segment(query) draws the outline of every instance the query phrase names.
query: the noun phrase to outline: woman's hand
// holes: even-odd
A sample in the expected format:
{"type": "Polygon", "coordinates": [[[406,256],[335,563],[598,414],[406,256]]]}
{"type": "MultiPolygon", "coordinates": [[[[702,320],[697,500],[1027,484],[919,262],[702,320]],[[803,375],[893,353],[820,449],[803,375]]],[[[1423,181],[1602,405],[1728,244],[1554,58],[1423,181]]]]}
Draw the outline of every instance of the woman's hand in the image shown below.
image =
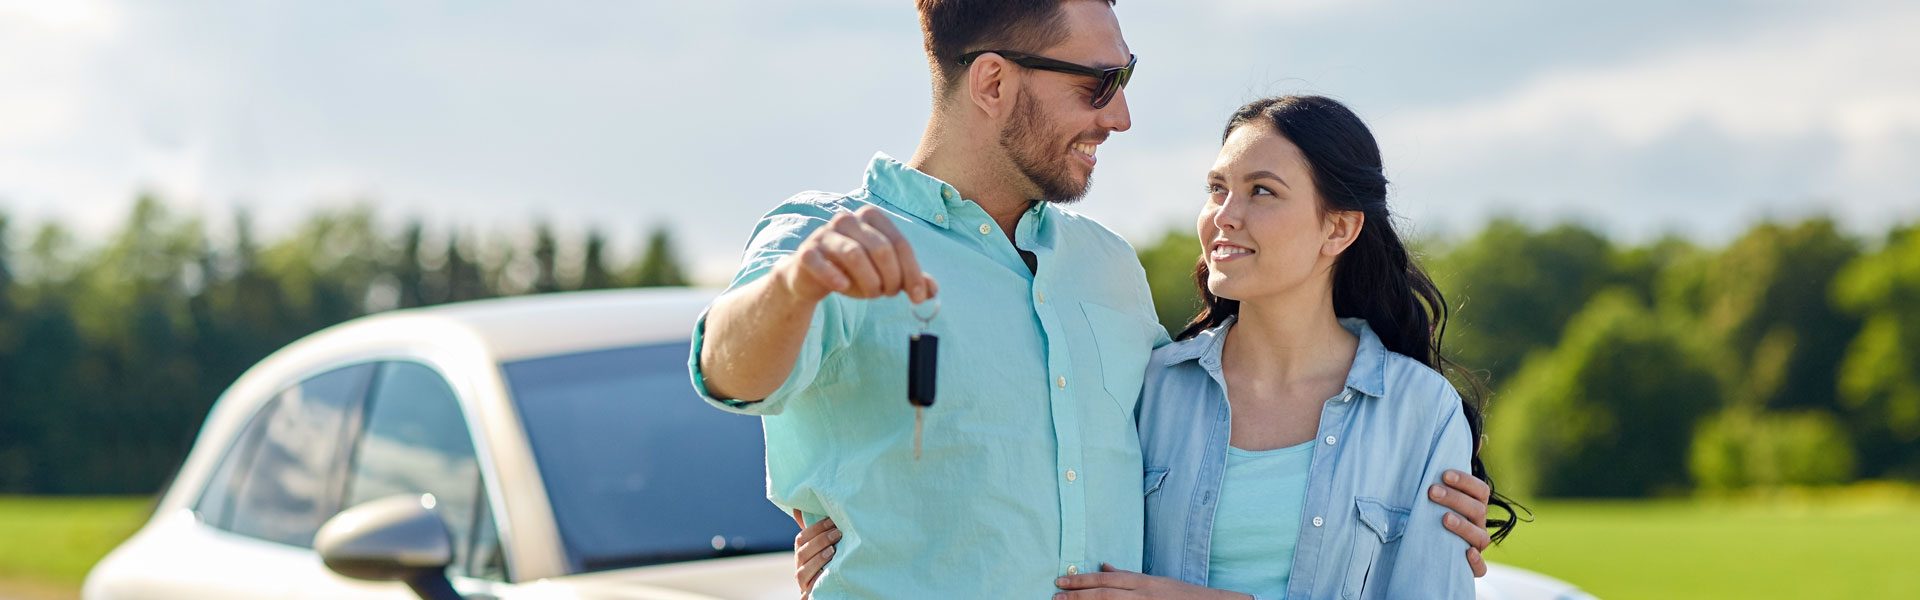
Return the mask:
{"type": "Polygon", "coordinates": [[[810,599],[811,590],[821,572],[834,555],[836,546],[842,535],[830,518],[824,518],[810,526],[805,524],[801,512],[796,509],[793,514],[797,524],[803,525],[803,529],[794,539],[795,549],[796,578],[803,600],[810,599]]]}
{"type": "Polygon", "coordinates": [[[1486,526],[1490,488],[1485,482],[1469,474],[1455,470],[1447,470],[1443,476],[1444,485],[1432,485],[1429,491],[1431,500],[1453,511],[1442,516],[1444,527],[1466,541],[1470,545],[1465,555],[1476,579],[1487,574],[1487,567],[1482,555],[1490,544],[1490,536],[1486,526]]]}
{"type": "Polygon", "coordinates": [[[1112,565],[1103,563],[1099,572],[1064,576],[1056,580],[1056,585],[1064,591],[1054,595],[1054,600],[1106,600],[1165,599],[1252,600],[1249,595],[1192,585],[1178,580],[1116,569],[1112,565]]]}

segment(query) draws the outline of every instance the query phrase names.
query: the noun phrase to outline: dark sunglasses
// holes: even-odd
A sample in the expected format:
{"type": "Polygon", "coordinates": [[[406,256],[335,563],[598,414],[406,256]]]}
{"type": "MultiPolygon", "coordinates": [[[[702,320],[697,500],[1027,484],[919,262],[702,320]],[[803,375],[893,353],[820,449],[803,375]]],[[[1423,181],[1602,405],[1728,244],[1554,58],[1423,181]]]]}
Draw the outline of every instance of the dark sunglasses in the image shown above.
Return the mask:
{"type": "Polygon", "coordinates": [[[999,50],[982,50],[963,54],[958,59],[959,66],[967,66],[981,55],[990,53],[999,55],[1011,62],[1027,68],[1093,77],[1099,81],[1092,95],[1092,106],[1097,109],[1105,107],[1118,92],[1128,84],[1138,59],[1130,54],[1126,66],[1109,68],[1096,68],[1024,53],[999,50]]]}

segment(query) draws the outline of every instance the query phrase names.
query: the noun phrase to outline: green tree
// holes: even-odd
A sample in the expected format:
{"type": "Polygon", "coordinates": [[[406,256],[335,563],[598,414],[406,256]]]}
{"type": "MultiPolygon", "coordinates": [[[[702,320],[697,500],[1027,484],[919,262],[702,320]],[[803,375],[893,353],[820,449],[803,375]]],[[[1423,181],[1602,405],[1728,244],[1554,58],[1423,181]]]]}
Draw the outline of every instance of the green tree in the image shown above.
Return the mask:
{"type": "Polygon", "coordinates": [[[1843,412],[1856,437],[1863,475],[1878,477],[1886,475],[1920,480],[1920,226],[1893,231],[1880,251],[1863,256],[1846,267],[1834,281],[1833,298],[1849,312],[1866,320],[1846,349],[1839,370],[1838,388],[1843,412]]]}
{"type": "Polygon", "coordinates": [[[1703,422],[1696,435],[1690,455],[1690,471],[1698,484],[1709,489],[1732,489],[1797,485],[1822,485],[1848,482],[1854,477],[1855,457],[1851,442],[1840,421],[1827,411],[1763,412],[1744,406],[1734,406],[1703,422]]]}
{"type": "Polygon", "coordinates": [[[1753,228],[1693,274],[1697,328],[1727,352],[1721,370],[1727,381],[1730,401],[1760,409],[1808,409],[1837,410],[1836,392],[1838,364],[1859,325],[1858,319],[1840,310],[1830,295],[1835,275],[1859,255],[1859,243],[1839,232],[1831,219],[1813,219],[1793,224],[1764,223],[1753,228]]]}
{"type": "Polygon", "coordinates": [[[416,219],[410,222],[405,229],[400,243],[401,253],[392,269],[398,292],[398,307],[405,308],[423,306],[427,304],[427,276],[424,266],[425,238],[424,225],[416,219]]]}
{"type": "Polygon", "coordinates": [[[490,296],[481,267],[472,257],[470,252],[462,242],[458,232],[449,232],[442,275],[440,279],[445,282],[440,302],[456,302],[483,298],[490,296]]]}
{"type": "Polygon", "coordinates": [[[1631,291],[1614,289],[1598,295],[1571,319],[1558,346],[1529,357],[1489,413],[1487,447],[1489,469],[1516,493],[1546,496],[1640,496],[1686,488],[1688,481],[1688,454],[1696,421],[1721,405],[1720,382],[1696,348],[1689,347],[1685,332],[1675,329],[1638,301],[1631,291]]]}
{"type": "Polygon", "coordinates": [[[599,230],[595,229],[589,232],[585,246],[580,289],[589,290],[604,289],[616,287],[617,283],[607,264],[605,255],[606,243],[605,237],[599,230]]]}
{"type": "Polygon", "coordinates": [[[634,285],[640,287],[665,286],[683,286],[688,284],[673,244],[670,231],[663,227],[656,227],[649,233],[646,244],[646,249],[630,278],[634,285]]]}
{"type": "Polygon", "coordinates": [[[1177,335],[1200,309],[1200,297],[1193,276],[1202,248],[1197,236],[1190,230],[1171,229],[1161,235],[1159,240],[1138,250],[1138,255],[1145,272],[1158,319],[1170,334],[1177,335]]]}
{"type": "Polygon", "coordinates": [[[561,287],[557,272],[558,244],[550,224],[543,222],[536,227],[535,244],[533,251],[533,257],[537,271],[532,286],[532,293],[547,293],[559,291],[561,287]]]}
{"type": "Polygon", "coordinates": [[[1554,346],[1570,318],[1603,288],[1620,282],[1611,243],[1590,229],[1568,224],[1536,232],[1513,220],[1496,220],[1474,237],[1434,257],[1427,266],[1453,309],[1447,341],[1456,360],[1469,369],[1488,371],[1491,385],[1500,386],[1530,352],[1554,346]]]}

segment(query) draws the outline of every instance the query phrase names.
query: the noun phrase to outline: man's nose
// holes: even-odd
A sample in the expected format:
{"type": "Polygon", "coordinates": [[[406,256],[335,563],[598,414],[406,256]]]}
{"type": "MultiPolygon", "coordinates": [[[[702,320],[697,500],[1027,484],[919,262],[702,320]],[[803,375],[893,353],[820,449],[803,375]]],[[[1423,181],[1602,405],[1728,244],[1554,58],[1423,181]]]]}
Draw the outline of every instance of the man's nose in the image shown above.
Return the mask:
{"type": "Polygon", "coordinates": [[[1125,89],[1120,89],[1108,104],[1099,111],[1097,125],[1105,129],[1116,132],[1124,132],[1131,128],[1130,114],[1127,102],[1125,89]]]}

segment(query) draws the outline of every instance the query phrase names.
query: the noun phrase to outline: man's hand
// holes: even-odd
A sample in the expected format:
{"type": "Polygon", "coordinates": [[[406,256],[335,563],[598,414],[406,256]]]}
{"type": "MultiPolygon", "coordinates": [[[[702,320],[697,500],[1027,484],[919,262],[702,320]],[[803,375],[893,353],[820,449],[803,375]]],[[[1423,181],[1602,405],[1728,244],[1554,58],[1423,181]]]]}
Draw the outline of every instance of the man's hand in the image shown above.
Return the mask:
{"type": "Polygon", "coordinates": [[[856,298],[880,298],[905,292],[915,304],[937,295],[939,286],[921,270],[906,239],[882,210],[868,205],[851,214],[841,213],[813,231],[789,254],[779,260],[765,276],[717,298],[707,314],[705,335],[698,359],[707,393],[716,398],[755,402],[774,394],[791,374],[819,303],[833,292],[856,298]]]}
{"type": "Polygon", "coordinates": [[[919,303],[937,294],[937,285],[920,268],[912,248],[884,211],[868,205],[851,214],[839,214],[807,237],[794,253],[775,267],[775,273],[790,292],[803,301],[816,302],[835,292],[854,298],[880,298],[904,292],[912,302],[919,303]]]}
{"type": "Polygon", "coordinates": [[[1484,576],[1488,570],[1482,554],[1490,545],[1491,539],[1486,524],[1490,493],[1490,486],[1469,474],[1454,470],[1447,470],[1443,475],[1444,485],[1430,486],[1429,495],[1431,500],[1453,511],[1443,515],[1443,526],[1469,543],[1470,548],[1466,551],[1466,558],[1476,578],[1484,576]]]}

